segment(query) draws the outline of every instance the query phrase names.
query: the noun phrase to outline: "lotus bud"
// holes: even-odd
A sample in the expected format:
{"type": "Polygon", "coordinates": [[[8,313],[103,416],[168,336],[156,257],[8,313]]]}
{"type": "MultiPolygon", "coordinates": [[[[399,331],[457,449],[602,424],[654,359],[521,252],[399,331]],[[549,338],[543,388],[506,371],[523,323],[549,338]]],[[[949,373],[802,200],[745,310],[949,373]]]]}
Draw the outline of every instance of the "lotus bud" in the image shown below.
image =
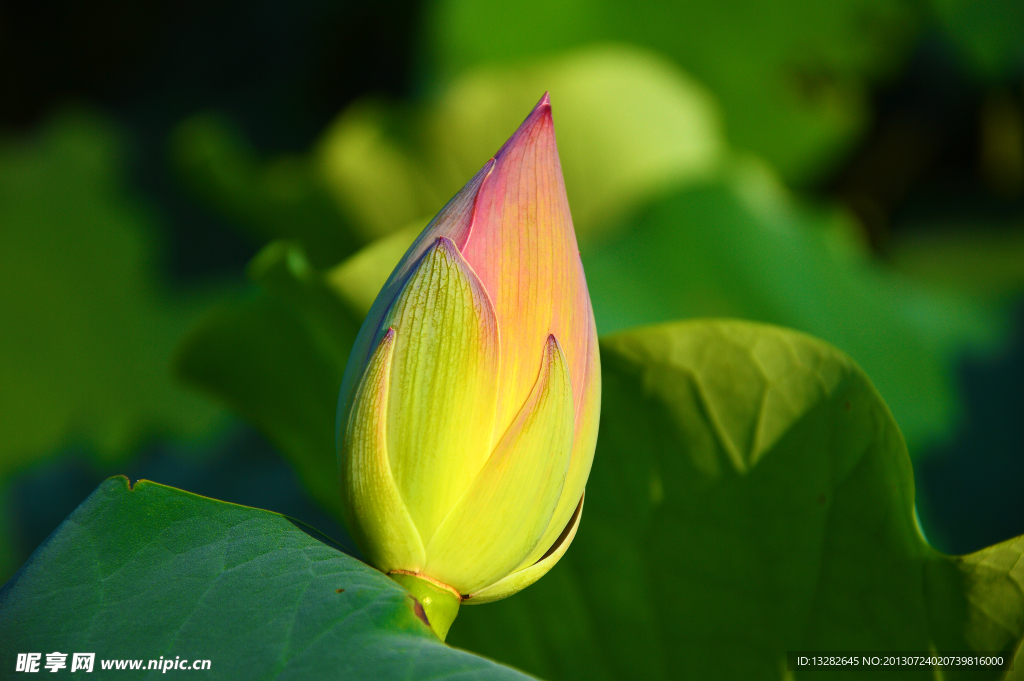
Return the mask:
{"type": "Polygon", "coordinates": [[[337,439],[340,483],[348,527],[368,561],[406,587],[420,601],[431,626],[442,641],[461,604],[487,603],[514,594],[543,576],[562,557],[578,529],[597,436],[600,402],[600,371],[595,322],[568,206],[556,144],[549,100],[546,94],[515,133],[425,228],[395,269],[377,297],[357,337],[346,368],[339,400],[337,439]]]}

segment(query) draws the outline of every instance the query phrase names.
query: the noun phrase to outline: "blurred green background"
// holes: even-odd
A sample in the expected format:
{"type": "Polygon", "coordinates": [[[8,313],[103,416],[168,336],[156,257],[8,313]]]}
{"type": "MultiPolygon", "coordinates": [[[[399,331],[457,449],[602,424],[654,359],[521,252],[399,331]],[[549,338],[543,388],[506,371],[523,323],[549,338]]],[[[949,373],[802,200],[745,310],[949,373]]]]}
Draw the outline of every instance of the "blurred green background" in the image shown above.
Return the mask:
{"type": "MultiPolygon", "coordinates": [[[[325,272],[353,310],[365,309],[405,243],[502,143],[545,90],[550,91],[566,183],[600,333],[678,318],[727,315],[793,326],[837,344],[865,368],[900,423],[914,459],[919,515],[931,542],[941,550],[963,554],[1024,532],[1024,168],[1024,3],[1005,0],[706,2],[559,0],[481,3],[462,0],[157,2],[132,6],[105,0],[82,3],[0,2],[0,581],[5,580],[101,480],[118,472],[297,517],[348,545],[333,499],[331,432],[316,466],[284,458],[289,435],[276,431],[274,443],[246,422],[246,404],[222,403],[188,350],[201,334],[229,327],[262,334],[256,308],[298,334],[351,333],[353,328],[309,328],[274,278],[281,262],[292,273],[325,272]]],[[[282,405],[298,421],[333,412],[339,376],[302,375],[300,359],[281,354],[280,365],[309,387],[310,405],[282,405]]],[[[253,376],[253,390],[275,391],[253,376]]]]}

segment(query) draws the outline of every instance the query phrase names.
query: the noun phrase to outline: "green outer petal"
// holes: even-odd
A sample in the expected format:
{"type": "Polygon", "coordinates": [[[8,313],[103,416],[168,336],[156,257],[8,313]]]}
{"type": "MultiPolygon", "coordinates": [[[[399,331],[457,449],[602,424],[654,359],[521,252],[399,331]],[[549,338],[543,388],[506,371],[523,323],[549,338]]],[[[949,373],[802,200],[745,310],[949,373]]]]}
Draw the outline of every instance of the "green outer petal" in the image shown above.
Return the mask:
{"type": "Polygon", "coordinates": [[[564,528],[562,535],[549,553],[540,560],[529,566],[513,573],[495,583],[476,592],[463,599],[462,604],[471,605],[488,603],[506,598],[526,588],[541,578],[561,559],[576,535],[582,515],[585,494],[579,501],[575,512],[569,525],[564,528]]]}
{"type": "Polygon", "coordinates": [[[486,463],[491,452],[490,444],[497,398],[498,330],[491,304],[477,278],[450,239],[441,237],[427,250],[384,322],[397,331],[391,375],[387,425],[387,447],[396,485],[425,544],[486,463]]]}
{"type": "Polygon", "coordinates": [[[453,592],[417,575],[401,573],[392,573],[388,576],[407,590],[419,603],[430,627],[441,641],[444,641],[450,628],[458,613],[461,602],[461,597],[453,592]]]}
{"type": "Polygon", "coordinates": [[[510,573],[535,547],[550,521],[563,487],[571,455],[573,436],[573,412],[572,389],[567,362],[554,336],[549,335],[533,390],[510,427],[499,442],[484,468],[441,525],[427,546],[427,563],[424,573],[467,594],[495,582],[510,573]]]}
{"type": "Polygon", "coordinates": [[[340,476],[347,523],[358,545],[370,563],[385,572],[396,569],[418,571],[425,561],[425,552],[421,538],[396,486],[389,464],[386,437],[387,409],[392,361],[394,352],[396,332],[389,328],[372,356],[354,397],[342,444],[340,476]]]}

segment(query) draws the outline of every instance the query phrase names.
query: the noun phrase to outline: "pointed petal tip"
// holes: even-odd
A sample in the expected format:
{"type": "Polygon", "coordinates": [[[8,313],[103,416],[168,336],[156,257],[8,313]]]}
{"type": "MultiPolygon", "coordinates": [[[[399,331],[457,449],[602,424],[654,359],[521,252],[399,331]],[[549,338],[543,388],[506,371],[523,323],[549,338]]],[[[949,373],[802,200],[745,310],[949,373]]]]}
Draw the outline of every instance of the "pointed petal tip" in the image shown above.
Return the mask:
{"type": "Polygon", "coordinates": [[[449,250],[455,248],[455,244],[451,239],[446,236],[441,235],[437,238],[435,242],[435,248],[444,248],[449,250]]]}
{"type": "Polygon", "coordinates": [[[519,127],[498,151],[490,161],[499,163],[507,151],[517,144],[533,137],[533,131],[539,127],[553,139],[553,126],[549,93],[545,93],[519,127]]]}
{"type": "Polygon", "coordinates": [[[396,332],[394,326],[388,326],[384,333],[380,335],[379,339],[375,344],[375,349],[374,353],[381,352],[390,352],[395,340],[396,332]]]}
{"type": "Polygon", "coordinates": [[[427,255],[434,253],[438,251],[443,251],[443,256],[451,260],[458,260],[461,255],[461,251],[455,242],[446,236],[440,236],[435,239],[434,243],[427,251],[427,255]]]}
{"type": "Polygon", "coordinates": [[[544,120],[551,121],[552,116],[551,111],[550,94],[546,91],[519,128],[522,130],[531,127],[540,121],[544,120]]]}
{"type": "Polygon", "coordinates": [[[546,340],[545,346],[545,350],[549,358],[551,358],[558,354],[562,354],[562,349],[558,340],[554,334],[549,334],[546,340]]]}
{"type": "Polygon", "coordinates": [[[568,374],[568,364],[563,350],[557,338],[553,333],[549,333],[544,345],[543,358],[543,362],[541,372],[544,373],[546,366],[548,372],[552,371],[557,363],[561,363],[566,373],[566,379],[571,386],[571,380],[568,374]]]}

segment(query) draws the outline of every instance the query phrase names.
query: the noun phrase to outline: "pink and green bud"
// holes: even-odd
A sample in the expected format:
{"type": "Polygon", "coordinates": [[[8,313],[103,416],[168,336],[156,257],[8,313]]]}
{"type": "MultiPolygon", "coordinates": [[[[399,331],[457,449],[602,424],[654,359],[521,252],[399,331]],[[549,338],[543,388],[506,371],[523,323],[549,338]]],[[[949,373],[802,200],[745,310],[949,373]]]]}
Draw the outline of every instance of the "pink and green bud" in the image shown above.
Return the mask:
{"type": "Polygon", "coordinates": [[[578,528],[597,435],[600,401],[600,372],[595,323],[564,189],[549,102],[546,94],[518,130],[431,222],[406,253],[378,295],[360,331],[346,369],[339,402],[338,445],[340,479],[349,528],[368,561],[403,584],[423,602],[432,626],[442,640],[461,603],[484,603],[512,595],[542,577],[563,555],[578,528]]]}

